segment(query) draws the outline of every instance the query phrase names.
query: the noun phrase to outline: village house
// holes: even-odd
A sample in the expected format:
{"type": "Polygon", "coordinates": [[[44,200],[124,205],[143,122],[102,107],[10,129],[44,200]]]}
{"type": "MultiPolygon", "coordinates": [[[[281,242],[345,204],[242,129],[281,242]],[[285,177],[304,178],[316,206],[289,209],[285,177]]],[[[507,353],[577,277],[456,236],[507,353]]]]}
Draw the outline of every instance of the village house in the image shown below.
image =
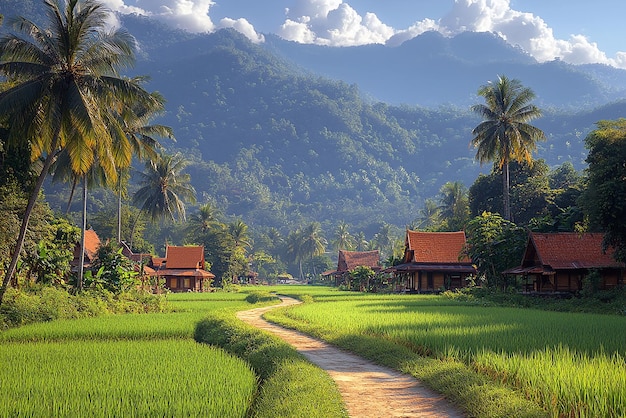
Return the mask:
{"type": "Polygon", "coordinates": [[[207,282],[216,277],[210,272],[205,270],[204,246],[167,246],[165,258],[159,258],[153,257],[153,267],[156,275],[159,280],[164,280],[164,286],[172,292],[195,291],[201,292],[207,290],[208,286],[207,282]]]}
{"type": "MultiPolygon", "coordinates": [[[[84,236],[85,240],[84,251],[84,261],[83,265],[85,269],[90,268],[97,256],[98,250],[101,244],[101,242],[96,232],[92,229],[87,229],[84,236]]],[[[73,258],[70,264],[71,269],[74,273],[79,270],[81,251],[81,244],[79,241],[74,247],[73,258]]]]}
{"type": "Polygon", "coordinates": [[[380,255],[378,250],[364,251],[353,251],[339,250],[338,257],[337,269],[325,272],[322,275],[326,277],[334,276],[335,286],[346,284],[349,279],[349,273],[357,267],[362,266],[371,268],[375,272],[381,271],[380,255]]]}
{"type": "Polygon", "coordinates": [[[600,289],[609,289],[624,284],[624,271],[625,265],[614,260],[612,250],[602,251],[603,234],[593,233],[538,233],[530,232],[525,251],[520,266],[507,270],[504,274],[523,276],[527,292],[576,292],[582,290],[584,278],[592,271],[597,271],[600,275],[600,281],[598,285],[600,289]]]}
{"type": "Polygon", "coordinates": [[[476,275],[476,269],[469,258],[462,253],[466,240],[465,231],[451,232],[424,232],[407,230],[406,235],[404,256],[401,264],[394,266],[391,270],[395,275],[396,290],[414,293],[427,293],[460,288],[467,286],[468,277],[476,275]]]}

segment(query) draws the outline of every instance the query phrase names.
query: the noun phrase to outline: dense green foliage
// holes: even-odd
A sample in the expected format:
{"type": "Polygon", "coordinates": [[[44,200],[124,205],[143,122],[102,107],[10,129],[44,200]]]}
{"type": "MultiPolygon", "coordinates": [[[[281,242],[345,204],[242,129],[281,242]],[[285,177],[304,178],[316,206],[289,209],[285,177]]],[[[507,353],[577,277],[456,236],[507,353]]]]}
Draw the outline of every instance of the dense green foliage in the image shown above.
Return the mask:
{"type": "Polygon", "coordinates": [[[590,151],[587,160],[589,164],[588,172],[588,184],[583,196],[584,205],[590,217],[591,222],[605,232],[604,245],[615,249],[615,258],[626,263],[626,128],[626,119],[620,119],[615,121],[601,121],[597,123],[597,128],[586,137],[586,144],[590,151]]]}

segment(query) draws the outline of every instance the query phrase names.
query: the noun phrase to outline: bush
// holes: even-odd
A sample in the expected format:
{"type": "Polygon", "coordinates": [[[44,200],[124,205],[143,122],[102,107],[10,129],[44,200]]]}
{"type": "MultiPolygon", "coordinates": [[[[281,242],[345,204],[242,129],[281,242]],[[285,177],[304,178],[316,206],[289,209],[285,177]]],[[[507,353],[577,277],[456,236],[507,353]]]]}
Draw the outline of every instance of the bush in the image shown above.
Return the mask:
{"type": "Polygon", "coordinates": [[[50,286],[44,286],[27,290],[7,289],[0,311],[0,329],[15,327],[37,322],[45,322],[60,319],[71,319],[97,316],[107,314],[132,313],[161,312],[169,310],[166,299],[161,296],[133,290],[116,295],[106,291],[88,291],[73,295],[62,289],[50,286]]]}
{"type": "Polygon", "coordinates": [[[343,417],[347,416],[338,391],[330,376],[311,364],[291,346],[277,337],[251,327],[226,314],[215,314],[197,324],[194,335],[195,341],[218,346],[248,362],[260,379],[262,386],[251,415],[255,417],[301,417],[306,410],[306,417],[343,417]]]}
{"type": "Polygon", "coordinates": [[[245,300],[249,303],[253,304],[261,302],[267,302],[272,301],[277,299],[277,297],[266,291],[254,291],[247,295],[245,300]]]}

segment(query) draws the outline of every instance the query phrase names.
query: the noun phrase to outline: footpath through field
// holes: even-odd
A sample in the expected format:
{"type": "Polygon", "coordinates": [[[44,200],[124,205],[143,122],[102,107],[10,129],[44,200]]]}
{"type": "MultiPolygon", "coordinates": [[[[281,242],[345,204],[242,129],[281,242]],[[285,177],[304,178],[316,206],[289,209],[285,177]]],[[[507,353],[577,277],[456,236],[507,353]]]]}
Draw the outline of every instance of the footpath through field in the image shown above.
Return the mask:
{"type": "Polygon", "coordinates": [[[310,361],[329,373],[338,385],[350,417],[463,417],[464,415],[448,403],[444,397],[424,387],[422,383],[410,376],[391,369],[379,366],[367,360],[296,331],[283,328],[262,319],[262,315],[270,309],[302,303],[294,298],[280,297],[283,304],[238,312],[237,317],[243,321],[256,327],[273,333],[292,345],[310,361]]]}

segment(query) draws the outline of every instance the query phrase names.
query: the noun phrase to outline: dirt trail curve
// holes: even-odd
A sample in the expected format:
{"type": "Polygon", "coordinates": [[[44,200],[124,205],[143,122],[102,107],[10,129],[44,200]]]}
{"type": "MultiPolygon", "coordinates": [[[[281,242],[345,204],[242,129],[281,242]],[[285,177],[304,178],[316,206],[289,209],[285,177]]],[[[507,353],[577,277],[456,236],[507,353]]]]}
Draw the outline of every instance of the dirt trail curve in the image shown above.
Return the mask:
{"type": "Polygon", "coordinates": [[[434,393],[413,377],[375,364],[369,361],[296,331],[283,328],[266,321],[260,317],[267,311],[279,307],[301,303],[296,299],[281,297],[283,304],[238,312],[237,317],[247,323],[275,334],[293,346],[310,361],[328,372],[338,385],[350,417],[386,417],[463,417],[464,415],[448,403],[441,395],[434,393]]]}

